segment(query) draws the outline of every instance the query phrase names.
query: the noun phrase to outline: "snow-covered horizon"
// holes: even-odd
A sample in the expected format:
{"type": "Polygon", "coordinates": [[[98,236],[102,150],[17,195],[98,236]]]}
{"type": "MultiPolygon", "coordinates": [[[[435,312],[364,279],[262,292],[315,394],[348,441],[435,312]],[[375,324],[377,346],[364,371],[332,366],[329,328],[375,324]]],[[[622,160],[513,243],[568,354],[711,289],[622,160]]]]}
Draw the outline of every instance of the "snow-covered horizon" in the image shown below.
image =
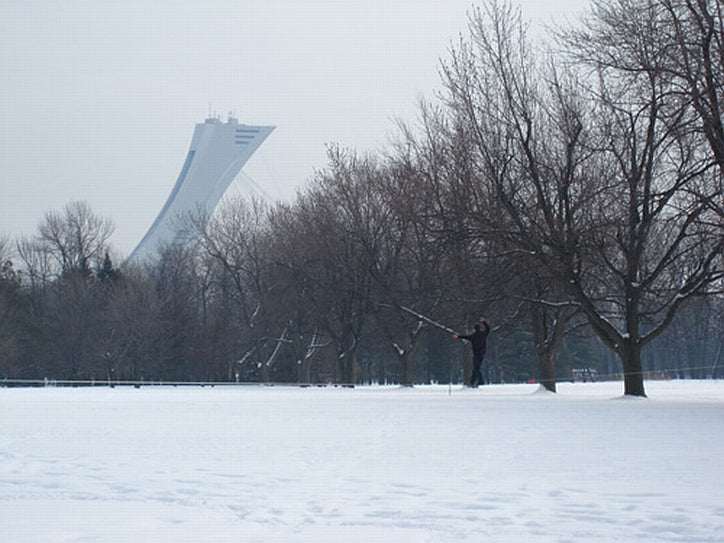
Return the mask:
{"type": "Polygon", "coordinates": [[[4,540],[16,542],[193,542],[546,541],[616,541],[711,542],[724,540],[724,381],[647,381],[648,400],[623,397],[621,383],[561,383],[556,396],[533,385],[499,385],[473,390],[452,386],[325,388],[259,387],[0,388],[0,521],[4,540]]]}

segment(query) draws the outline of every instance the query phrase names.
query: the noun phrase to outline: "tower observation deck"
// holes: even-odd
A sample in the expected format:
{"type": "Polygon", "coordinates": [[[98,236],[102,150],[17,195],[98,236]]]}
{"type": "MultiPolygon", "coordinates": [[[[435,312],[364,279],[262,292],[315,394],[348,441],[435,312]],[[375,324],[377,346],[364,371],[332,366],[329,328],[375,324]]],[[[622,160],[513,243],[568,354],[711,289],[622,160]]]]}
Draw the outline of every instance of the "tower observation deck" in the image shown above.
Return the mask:
{"type": "Polygon", "coordinates": [[[162,246],[177,242],[177,219],[190,212],[201,210],[210,215],[231,183],[245,164],[273,130],[275,126],[255,126],[240,124],[232,117],[225,124],[218,119],[210,118],[196,125],[188,153],[177,180],[163,207],[147,232],[129,256],[127,262],[141,263],[157,253],[162,246]]]}

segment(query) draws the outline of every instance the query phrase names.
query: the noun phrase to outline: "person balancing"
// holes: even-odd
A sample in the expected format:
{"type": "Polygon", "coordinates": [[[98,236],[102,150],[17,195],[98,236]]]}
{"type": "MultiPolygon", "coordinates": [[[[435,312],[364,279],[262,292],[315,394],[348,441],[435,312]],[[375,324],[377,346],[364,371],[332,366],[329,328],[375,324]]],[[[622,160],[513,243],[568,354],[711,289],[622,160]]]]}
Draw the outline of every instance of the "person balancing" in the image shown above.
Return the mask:
{"type": "Polygon", "coordinates": [[[486,384],[486,380],[481,373],[481,369],[486,349],[486,343],[490,328],[484,317],[480,317],[480,322],[485,329],[481,331],[481,324],[475,324],[473,333],[469,335],[452,334],[454,339],[461,339],[470,341],[473,352],[473,369],[471,381],[471,387],[476,388],[481,384],[486,384]]]}

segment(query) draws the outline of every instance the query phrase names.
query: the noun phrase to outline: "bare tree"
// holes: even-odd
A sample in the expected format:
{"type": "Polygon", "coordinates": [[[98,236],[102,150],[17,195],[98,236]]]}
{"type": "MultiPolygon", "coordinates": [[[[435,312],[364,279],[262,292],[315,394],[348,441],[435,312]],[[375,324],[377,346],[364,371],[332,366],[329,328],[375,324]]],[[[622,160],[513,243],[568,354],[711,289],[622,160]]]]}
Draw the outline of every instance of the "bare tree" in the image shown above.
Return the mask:
{"type": "Polygon", "coordinates": [[[360,367],[357,355],[371,317],[373,281],[370,272],[370,252],[376,252],[372,245],[380,240],[384,233],[374,217],[381,202],[368,181],[372,166],[371,159],[344,152],[336,148],[330,148],[328,167],[318,172],[312,184],[285,214],[276,213],[275,225],[280,228],[276,234],[286,239],[287,251],[278,251],[274,258],[279,268],[287,270],[287,277],[298,285],[297,291],[304,296],[299,300],[314,312],[309,332],[315,330],[330,340],[336,351],[337,381],[346,385],[352,385],[356,382],[360,367]],[[369,236],[359,235],[366,228],[369,236]]]}
{"type": "Polygon", "coordinates": [[[373,313],[378,329],[399,364],[398,380],[404,386],[413,386],[416,352],[428,328],[428,323],[417,315],[434,315],[442,303],[443,292],[440,287],[439,264],[443,253],[436,244],[426,224],[426,199],[421,190],[420,178],[411,164],[402,157],[392,157],[388,162],[380,166],[369,179],[370,189],[375,195],[374,211],[366,220],[377,225],[372,229],[363,225],[356,230],[371,263],[369,270],[374,282],[373,293],[376,309],[373,313]]]}
{"type": "Polygon", "coordinates": [[[166,380],[192,380],[198,373],[199,360],[204,357],[200,350],[201,344],[199,340],[202,301],[200,292],[204,287],[196,248],[190,244],[184,246],[173,244],[160,250],[160,257],[152,276],[158,302],[160,336],[163,340],[158,359],[155,365],[155,374],[158,378],[166,380]]]}
{"type": "Polygon", "coordinates": [[[315,362],[321,361],[324,351],[332,345],[332,341],[320,325],[319,310],[326,311],[326,307],[320,307],[317,303],[318,298],[316,292],[318,284],[310,269],[305,265],[311,245],[307,236],[308,228],[304,226],[306,214],[298,205],[279,203],[270,211],[270,229],[269,250],[272,262],[270,282],[274,284],[273,298],[272,302],[275,322],[286,323],[289,329],[287,345],[293,361],[297,367],[297,380],[301,383],[323,382],[332,379],[332,375],[327,375],[325,369],[315,362]]]}
{"type": "MultiPolygon", "coordinates": [[[[490,225],[490,202],[480,190],[466,130],[441,107],[421,100],[418,130],[400,122],[401,136],[390,159],[399,196],[395,213],[409,222],[409,266],[417,276],[418,300],[410,299],[404,305],[407,319],[416,326],[431,322],[410,320],[410,315],[423,315],[433,322],[441,320],[450,323],[476,321],[494,296],[497,280],[489,259],[492,237],[481,234],[483,224],[490,225]]],[[[468,356],[463,363],[463,377],[468,384],[473,371],[468,356]]]]}
{"type": "Polygon", "coordinates": [[[582,28],[563,34],[573,58],[583,66],[592,68],[598,76],[598,91],[608,122],[603,124],[611,160],[628,190],[621,196],[627,207],[628,232],[617,231],[616,238],[629,263],[625,271],[619,266],[619,276],[627,277],[626,298],[641,302],[640,315],[631,306],[627,310],[627,321],[644,328],[640,343],[645,344],[662,331],[687,298],[708,292],[721,279],[724,242],[724,223],[722,181],[723,142],[721,101],[724,88],[722,3],[706,0],[602,0],[594,2],[592,11],[582,28]],[[719,165],[719,173],[710,170],[711,163],[719,165]],[[650,295],[655,289],[660,293],[658,299],[650,295]]]}
{"type": "Polygon", "coordinates": [[[54,276],[54,268],[49,249],[45,244],[29,238],[21,238],[16,243],[16,249],[21,265],[19,272],[23,278],[27,283],[28,288],[34,293],[42,293],[54,276]]]}
{"type": "MultiPolygon", "coordinates": [[[[245,363],[255,361],[263,381],[269,381],[272,362],[283,339],[275,341],[284,336],[285,321],[275,322],[271,315],[274,310],[271,298],[275,287],[270,280],[268,246],[268,209],[260,202],[235,199],[226,202],[209,220],[205,217],[193,217],[192,222],[200,247],[206,259],[215,296],[232,301],[233,307],[227,307],[226,319],[231,321],[239,336],[235,361],[245,359],[245,363]],[[245,358],[246,353],[254,354],[245,358]]],[[[221,299],[215,302],[227,305],[221,299]]]]}
{"type": "Polygon", "coordinates": [[[535,256],[573,297],[598,335],[622,360],[626,395],[645,395],[641,362],[641,348],[671,322],[673,315],[686,299],[701,292],[719,275],[716,265],[721,249],[721,236],[706,227],[709,209],[700,195],[712,181],[700,167],[698,148],[678,130],[677,113],[666,107],[667,93],[658,76],[633,83],[605,70],[598,71],[590,89],[579,83],[593,81],[584,74],[567,76],[554,68],[541,72],[526,41],[521,15],[510,7],[491,3],[471,16],[471,41],[460,45],[444,72],[453,113],[462,116],[472,128],[486,182],[493,187],[512,226],[506,239],[535,256]]]}
{"type": "Polygon", "coordinates": [[[62,213],[48,212],[39,227],[37,239],[46,246],[58,265],[60,274],[74,271],[89,272],[93,264],[99,267],[107,249],[107,243],[114,229],[110,220],[101,218],[95,215],[87,203],[76,201],[66,205],[62,213]]]}

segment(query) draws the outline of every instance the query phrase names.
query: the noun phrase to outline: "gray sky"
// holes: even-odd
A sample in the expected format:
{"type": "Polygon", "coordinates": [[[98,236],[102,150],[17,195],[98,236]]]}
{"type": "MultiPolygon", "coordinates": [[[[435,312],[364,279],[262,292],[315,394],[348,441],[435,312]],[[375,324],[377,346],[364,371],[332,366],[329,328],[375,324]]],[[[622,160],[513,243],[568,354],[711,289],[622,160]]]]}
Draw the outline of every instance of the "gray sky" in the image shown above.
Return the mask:
{"type": "MultiPolygon", "coordinates": [[[[88,201],[95,213],[115,222],[114,247],[126,256],[144,234],[167,198],[184,160],[195,124],[212,114],[225,120],[230,112],[245,124],[276,124],[277,128],[244,169],[245,174],[271,198],[289,198],[326,162],[325,144],[335,143],[363,151],[383,148],[395,131],[393,119],[415,120],[418,97],[430,97],[439,86],[438,67],[450,44],[466,27],[471,0],[104,0],[2,0],[0,12],[0,236],[32,235],[47,211],[59,210],[72,199],[88,201]]],[[[587,0],[521,0],[524,15],[533,21],[556,22],[580,12],[587,0]]],[[[232,185],[231,191],[243,191],[243,180],[232,185]]]]}

